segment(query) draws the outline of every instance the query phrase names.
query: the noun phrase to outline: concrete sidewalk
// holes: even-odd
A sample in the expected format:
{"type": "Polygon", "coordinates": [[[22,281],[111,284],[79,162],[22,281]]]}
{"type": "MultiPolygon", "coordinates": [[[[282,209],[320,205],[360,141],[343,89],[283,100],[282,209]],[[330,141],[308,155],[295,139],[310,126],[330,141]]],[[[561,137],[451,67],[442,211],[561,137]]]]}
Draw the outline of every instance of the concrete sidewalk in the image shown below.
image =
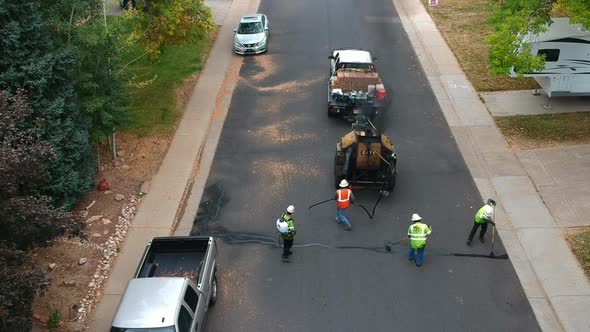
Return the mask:
{"type": "Polygon", "coordinates": [[[578,145],[576,146],[558,147],[518,151],[516,154],[535,185],[537,190],[559,226],[563,228],[586,226],[590,226],[590,145],[578,145]]]}
{"type": "Polygon", "coordinates": [[[393,0],[395,6],[455,138],[466,163],[483,198],[494,197],[499,203],[497,222],[500,235],[542,330],[547,331],[590,331],[590,316],[586,313],[590,304],[590,284],[561,234],[558,224],[542,200],[518,157],[513,154],[495,125],[491,115],[468,80],[427,12],[419,0],[393,0]]]}
{"type": "Polygon", "coordinates": [[[548,97],[539,89],[539,95],[533,95],[530,90],[485,92],[479,93],[492,116],[528,115],[541,114],[579,112],[586,112],[590,111],[590,96],[581,96],[557,97],[551,98],[550,107],[547,107],[548,97]]]}
{"type": "MultiPolygon", "coordinates": [[[[129,279],[134,273],[147,242],[156,236],[168,236],[173,233],[182,212],[182,206],[192,189],[191,179],[197,174],[197,179],[208,174],[209,165],[201,163],[202,159],[211,158],[203,154],[215,149],[221,128],[219,122],[223,120],[229,104],[229,97],[237,80],[237,75],[243,58],[233,55],[233,30],[240,16],[257,10],[259,0],[247,0],[243,1],[211,0],[214,17],[219,20],[223,19],[223,24],[191,96],[167,153],[157,173],[153,178],[151,191],[143,200],[136,216],[133,221],[121,251],[116,260],[103,292],[102,299],[93,312],[92,320],[89,325],[90,331],[108,331],[115,311],[129,279]]],[[[188,224],[182,229],[187,233],[188,224]]]]}

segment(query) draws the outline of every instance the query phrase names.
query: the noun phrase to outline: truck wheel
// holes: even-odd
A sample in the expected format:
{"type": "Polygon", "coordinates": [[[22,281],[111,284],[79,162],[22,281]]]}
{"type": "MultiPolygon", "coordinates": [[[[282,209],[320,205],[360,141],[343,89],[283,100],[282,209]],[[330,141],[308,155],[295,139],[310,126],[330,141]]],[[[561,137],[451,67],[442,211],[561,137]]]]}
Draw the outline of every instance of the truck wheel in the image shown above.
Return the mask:
{"type": "Polygon", "coordinates": [[[218,284],[216,275],[214,275],[212,284],[210,302],[210,306],[212,306],[216,304],[218,293],[218,284]]]}

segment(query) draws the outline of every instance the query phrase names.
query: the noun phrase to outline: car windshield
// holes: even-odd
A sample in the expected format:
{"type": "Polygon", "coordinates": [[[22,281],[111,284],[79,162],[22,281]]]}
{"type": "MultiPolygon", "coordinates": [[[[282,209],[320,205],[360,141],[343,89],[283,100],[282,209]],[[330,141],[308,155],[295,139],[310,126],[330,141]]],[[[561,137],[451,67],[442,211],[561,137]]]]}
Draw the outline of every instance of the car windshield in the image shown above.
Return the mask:
{"type": "Polygon", "coordinates": [[[263,32],[263,27],[261,22],[253,22],[249,23],[240,23],[240,24],[237,30],[237,33],[242,34],[254,34],[263,32]]]}
{"type": "Polygon", "coordinates": [[[111,332],[175,332],[175,327],[173,326],[168,326],[170,327],[152,328],[124,328],[112,327],[110,331],[111,332]]]}

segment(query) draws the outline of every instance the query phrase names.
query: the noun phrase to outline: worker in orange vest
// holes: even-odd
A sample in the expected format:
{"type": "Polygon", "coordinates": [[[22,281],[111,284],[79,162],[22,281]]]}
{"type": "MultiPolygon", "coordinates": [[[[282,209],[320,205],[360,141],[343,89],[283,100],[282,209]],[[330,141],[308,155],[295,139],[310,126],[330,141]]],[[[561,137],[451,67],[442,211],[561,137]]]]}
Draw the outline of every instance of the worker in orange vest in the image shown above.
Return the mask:
{"type": "Polygon", "coordinates": [[[345,227],[343,228],[347,231],[350,231],[352,227],[350,223],[345,214],[345,210],[349,207],[351,202],[354,201],[354,196],[347,180],[343,179],[339,185],[340,189],[336,190],[337,211],[337,215],[336,220],[338,224],[344,223],[345,227]]]}

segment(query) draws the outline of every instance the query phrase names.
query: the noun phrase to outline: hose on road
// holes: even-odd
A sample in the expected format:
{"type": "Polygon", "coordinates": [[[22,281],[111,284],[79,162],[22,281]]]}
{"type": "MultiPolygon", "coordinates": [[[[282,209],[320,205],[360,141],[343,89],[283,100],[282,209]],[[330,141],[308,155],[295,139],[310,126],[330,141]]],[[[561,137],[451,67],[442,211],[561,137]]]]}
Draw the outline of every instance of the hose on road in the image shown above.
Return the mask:
{"type": "MultiPolygon", "coordinates": [[[[271,245],[277,247],[282,247],[280,240],[280,234],[278,240],[272,237],[261,235],[241,233],[234,233],[232,234],[218,234],[214,235],[230,245],[253,244],[271,245]]],[[[293,248],[320,247],[330,249],[355,250],[365,250],[380,253],[390,254],[402,251],[401,250],[397,250],[393,247],[403,242],[408,239],[405,237],[397,241],[393,242],[388,241],[384,246],[354,246],[350,245],[342,246],[337,246],[320,243],[306,243],[293,245],[293,248]]],[[[439,256],[465,257],[476,258],[483,258],[499,260],[506,260],[510,257],[506,254],[498,255],[490,255],[466,253],[455,253],[443,248],[427,248],[428,255],[439,256]]]]}

